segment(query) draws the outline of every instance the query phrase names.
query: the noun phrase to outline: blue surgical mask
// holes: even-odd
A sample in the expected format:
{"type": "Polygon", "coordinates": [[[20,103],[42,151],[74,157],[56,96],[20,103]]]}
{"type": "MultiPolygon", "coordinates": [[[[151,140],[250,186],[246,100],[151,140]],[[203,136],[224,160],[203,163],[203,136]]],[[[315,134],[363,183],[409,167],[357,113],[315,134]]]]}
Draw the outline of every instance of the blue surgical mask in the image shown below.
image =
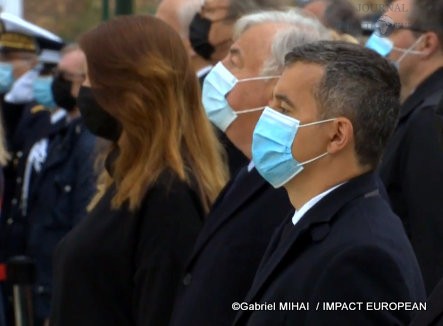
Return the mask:
{"type": "Polygon", "coordinates": [[[300,125],[300,121],[291,117],[280,113],[268,107],[266,107],[257,123],[253,133],[252,150],[252,158],[255,166],[260,175],[275,188],[281,187],[303,170],[303,166],[319,159],[327,155],[327,152],[309,160],[303,162],[299,162],[293,157],[292,150],[292,145],[297,134],[299,128],[306,127],[335,120],[336,119],[328,119],[300,125]]]}
{"type": "Polygon", "coordinates": [[[55,109],[57,106],[54,100],[52,92],[51,87],[53,80],[53,76],[43,77],[39,76],[33,83],[33,88],[34,98],[36,102],[40,104],[49,109],[55,109]]]}
{"type": "Polygon", "coordinates": [[[263,110],[263,107],[256,108],[238,111],[234,111],[228,102],[226,96],[234,87],[238,83],[256,80],[264,80],[277,78],[280,76],[274,76],[256,77],[238,80],[223,64],[222,62],[219,62],[211,71],[205,79],[203,84],[202,97],[202,102],[209,120],[217,126],[221,130],[225,132],[231,123],[236,119],[239,114],[243,114],[263,110]]]}
{"type": "Polygon", "coordinates": [[[402,55],[396,60],[392,62],[398,70],[401,62],[408,54],[419,55],[423,53],[420,51],[415,51],[414,49],[419,43],[422,39],[423,35],[418,38],[410,47],[406,49],[395,47],[393,43],[389,38],[380,36],[375,33],[373,33],[366,42],[365,47],[373,50],[379,54],[384,57],[388,57],[390,53],[394,50],[402,53],[402,55]]]}
{"type": "Polygon", "coordinates": [[[6,93],[11,87],[14,81],[13,72],[13,65],[9,63],[0,63],[0,93],[6,93]]]}

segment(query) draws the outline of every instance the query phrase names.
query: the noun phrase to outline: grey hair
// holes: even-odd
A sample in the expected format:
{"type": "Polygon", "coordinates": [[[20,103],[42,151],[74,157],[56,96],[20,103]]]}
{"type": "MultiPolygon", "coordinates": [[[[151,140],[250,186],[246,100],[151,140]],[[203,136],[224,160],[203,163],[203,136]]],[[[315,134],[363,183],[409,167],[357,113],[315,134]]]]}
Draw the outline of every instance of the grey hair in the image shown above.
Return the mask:
{"type": "Polygon", "coordinates": [[[230,0],[229,3],[228,14],[228,18],[234,20],[238,19],[244,15],[262,10],[273,10],[282,9],[290,4],[288,0],[230,0]]]}
{"type": "Polygon", "coordinates": [[[307,14],[301,9],[294,8],[284,11],[264,11],[244,16],[238,20],[234,28],[234,39],[236,39],[248,29],[253,26],[265,23],[273,23],[286,24],[289,26],[281,30],[276,33],[272,41],[270,56],[263,65],[261,75],[266,76],[279,74],[283,70],[285,63],[284,59],[286,54],[291,51],[294,47],[307,43],[323,40],[331,40],[332,36],[329,30],[324,27],[317,19],[307,14]]]}

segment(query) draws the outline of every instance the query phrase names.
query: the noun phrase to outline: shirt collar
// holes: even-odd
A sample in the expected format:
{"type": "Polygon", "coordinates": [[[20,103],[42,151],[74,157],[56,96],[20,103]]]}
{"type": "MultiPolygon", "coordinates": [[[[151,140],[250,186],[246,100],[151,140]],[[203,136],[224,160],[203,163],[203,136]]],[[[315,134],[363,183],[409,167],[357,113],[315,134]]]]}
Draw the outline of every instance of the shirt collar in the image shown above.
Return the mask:
{"type": "Polygon", "coordinates": [[[314,197],[304,204],[300,209],[296,210],[293,217],[292,218],[292,222],[295,226],[296,225],[306,213],[309,209],[310,209],[316,204],[324,197],[334,190],[340,186],[344,184],[345,183],[341,183],[328,189],[325,191],[314,197]]]}
{"type": "Polygon", "coordinates": [[[205,67],[200,69],[201,70],[198,70],[196,74],[198,78],[202,77],[203,76],[211,70],[213,66],[211,65],[209,65],[205,67]]]}

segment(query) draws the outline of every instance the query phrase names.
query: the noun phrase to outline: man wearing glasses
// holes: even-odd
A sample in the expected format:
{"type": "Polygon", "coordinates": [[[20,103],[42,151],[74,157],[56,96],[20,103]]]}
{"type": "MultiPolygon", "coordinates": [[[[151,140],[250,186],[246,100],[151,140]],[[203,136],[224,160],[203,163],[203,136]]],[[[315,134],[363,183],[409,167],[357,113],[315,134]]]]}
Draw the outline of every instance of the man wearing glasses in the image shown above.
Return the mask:
{"type": "Polygon", "coordinates": [[[443,0],[398,0],[384,13],[391,21],[388,27],[372,35],[366,45],[392,61],[398,70],[402,86],[400,98],[402,103],[397,127],[388,145],[380,167],[380,174],[385,185],[394,211],[401,217],[417,256],[423,275],[428,293],[432,290],[443,275],[443,208],[441,197],[443,192],[443,116],[435,111],[443,92],[443,0]],[[398,11],[394,8],[405,8],[398,11]]]}

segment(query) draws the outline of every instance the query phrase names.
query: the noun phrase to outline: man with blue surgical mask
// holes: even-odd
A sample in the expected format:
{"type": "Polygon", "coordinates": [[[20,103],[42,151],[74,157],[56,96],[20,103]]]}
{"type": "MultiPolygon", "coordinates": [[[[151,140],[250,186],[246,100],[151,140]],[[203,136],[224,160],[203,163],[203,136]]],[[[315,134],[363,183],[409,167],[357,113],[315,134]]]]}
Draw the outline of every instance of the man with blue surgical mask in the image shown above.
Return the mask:
{"type": "MultiPolygon", "coordinates": [[[[282,189],[276,190],[263,179],[252,164],[243,167],[224,189],[210,212],[197,240],[186,268],[186,274],[178,292],[171,325],[183,326],[204,325],[231,325],[236,312],[231,307],[232,303],[242,300],[250,285],[268,242],[275,228],[292,210],[286,194],[282,189]]],[[[206,77],[203,88],[203,103],[209,118],[217,127],[224,131],[233,143],[250,159],[253,128],[271,98],[273,89],[282,68],[284,54],[295,46],[307,42],[329,37],[329,34],[317,20],[305,17],[300,10],[289,10],[284,12],[276,11],[268,11],[244,16],[236,23],[234,42],[227,56],[206,77]]]]}
{"type": "Polygon", "coordinates": [[[395,70],[385,59],[358,45],[341,42],[322,41],[303,45],[295,48],[287,54],[285,68],[274,90],[273,99],[258,121],[254,131],[252,147],[253,162],[261,175],[276,188],[284,187],[296,212],[285,219],[275,233],[268,247],[246,298],[233,308],[239,310],[234,325],[264,326],[269,325],[405,325],[411,320],[412,312],[399,309],[374,309],[366,303],[395,302],[415,302],[425,300],[425,291],[419,267],[401,222],[381,196],[376,167],[388,138],[395,126],[399,105],[400,82],[395,70]],[[346,308],[326,308],[324,302],[346,304],[346,308]]]}
{"type": "Polygon", "coordinates": [[[397,127],[388,145],[380,167],[380,174],[385,185],[394,211],[401,217],[416,253],[421,266],[428,293],[443,276],[443,252],[437,248],[443,248],[443,206],[440,201],[443,190],[443,115],[435,109],[443,95],[443,0],[398,0],[393,2],[383,16],[382,23],[388,27],[369,38],[367,46],[390,60],[397,66],[400,77],[402,89],[400,98],[402,103],[397,127]]]}

